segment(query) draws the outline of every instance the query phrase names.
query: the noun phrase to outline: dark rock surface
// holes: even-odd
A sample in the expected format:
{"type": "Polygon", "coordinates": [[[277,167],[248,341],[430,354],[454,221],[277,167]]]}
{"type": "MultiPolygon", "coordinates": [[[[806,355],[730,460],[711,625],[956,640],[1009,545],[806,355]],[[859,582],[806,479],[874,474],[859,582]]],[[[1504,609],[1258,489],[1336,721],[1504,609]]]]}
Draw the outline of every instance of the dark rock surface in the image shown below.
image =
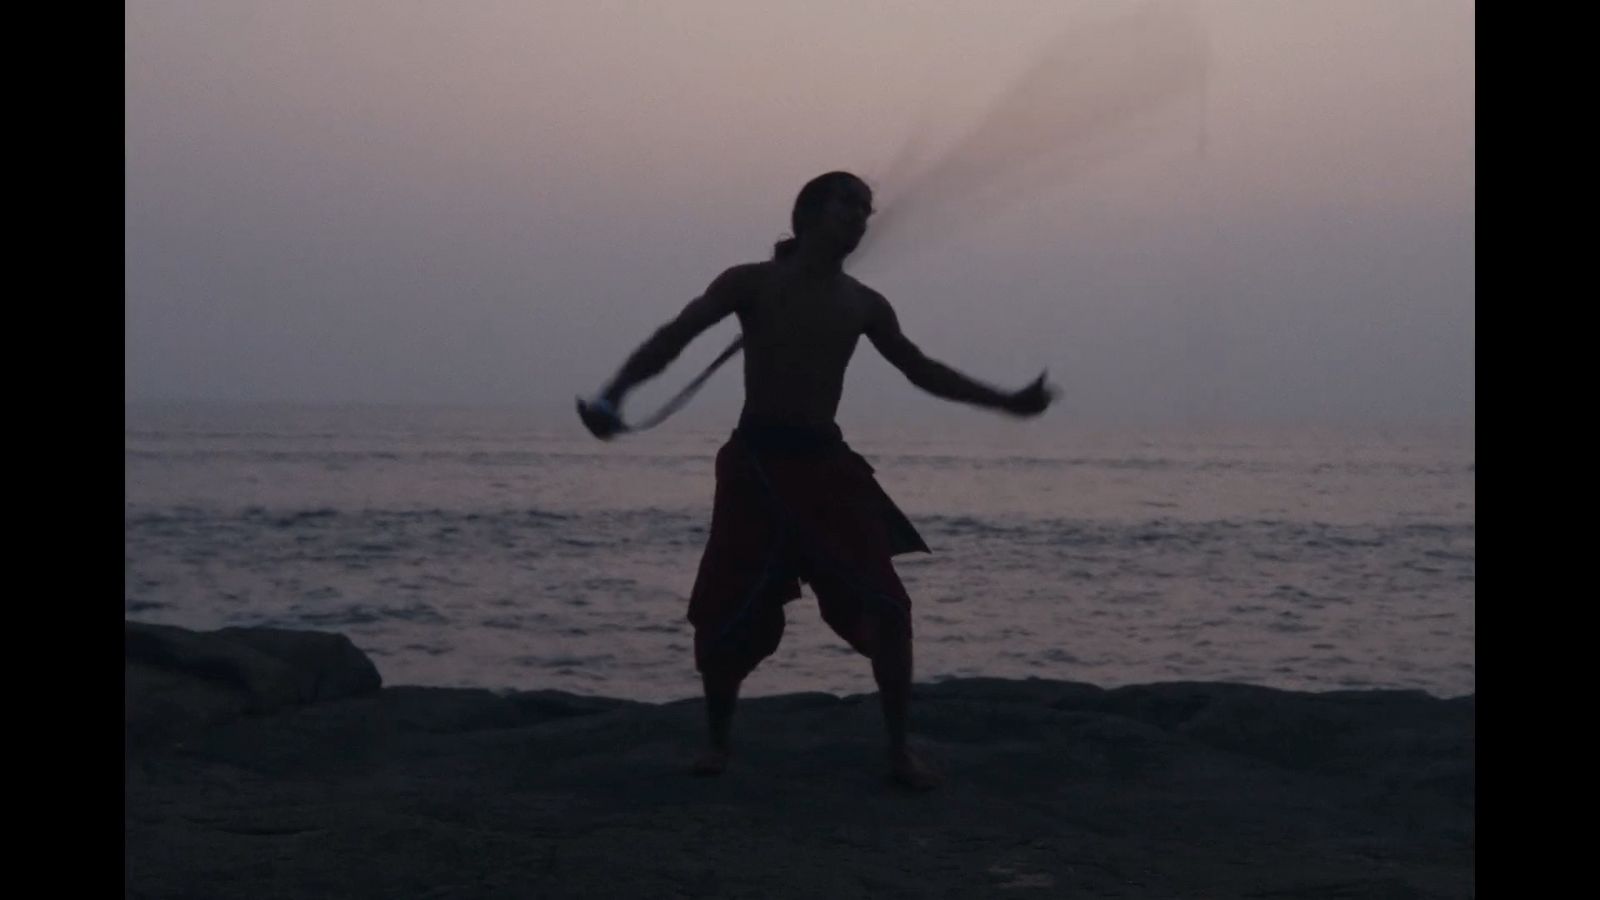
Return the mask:
{"type": "Polygon", "coordinates": [[[1474,698],[1440,699],[1409,692],[1298,693],[1230,684],[1159,684],[1108,690],[1069,682],[966,679],[918,686],[913,738],[947,779],[935,792],[912,795],[886,783],[876,697],[802,694],[744,700],[736,720],[736,758],[723,777],[700,780],[685,773],[701,738],[702,708],[694,701],[657,705],[540,691],[506,695],[474,690],[378,686],[347,653],[342,636],[286,632],[180,633],[128,625],[125,880],[132,898],[330,897],[938,897],[1453,898],[1473,896],[1474,698]]]}

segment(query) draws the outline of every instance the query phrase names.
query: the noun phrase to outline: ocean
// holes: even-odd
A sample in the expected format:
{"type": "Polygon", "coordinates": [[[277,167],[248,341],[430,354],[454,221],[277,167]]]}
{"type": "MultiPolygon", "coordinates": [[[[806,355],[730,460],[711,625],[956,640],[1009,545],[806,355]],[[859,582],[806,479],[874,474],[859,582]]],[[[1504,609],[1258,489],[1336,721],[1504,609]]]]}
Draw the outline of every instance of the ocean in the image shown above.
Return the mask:
{"type": "MultiPolygon", "coordinates": [[[[1475,460],[1472,428],[1095,428],[1007,420],[975,410],[971,429],[931,426],[845,433],[934,550],[895,560],[913,600],[917,680],[980,676],[1056,678],[1112,686],[1163,681],[1230,681],[1304,690],[1400,688],[1450,697],[1475,692],[1475,460]]],[[[125,424],[125,618],[201,629],[255,625],[340,631],[374,659],[386,683],[559,690],[660,702],[699,694],[685,605],[710,520],[714,454],[728,432],[676,424],[602,445],[572,422],[557,426],[512,409],[128,403],[125,424]]],[[[745,694],[874,691],[869,666],[824,625],[809,591],[789,606],[784,643],[747,681],[745,694]]]]}

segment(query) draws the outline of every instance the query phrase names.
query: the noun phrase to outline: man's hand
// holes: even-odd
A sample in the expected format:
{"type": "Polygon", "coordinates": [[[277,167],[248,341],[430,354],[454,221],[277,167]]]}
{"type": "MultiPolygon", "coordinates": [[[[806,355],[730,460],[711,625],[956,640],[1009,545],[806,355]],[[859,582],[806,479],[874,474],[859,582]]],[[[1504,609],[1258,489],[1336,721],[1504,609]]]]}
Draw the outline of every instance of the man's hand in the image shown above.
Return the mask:
{"type": "Polygon", "coordinates": [[[611,402],[602,397],[591,402],[578,398],[576,402],[578,415],[591,434],[602,440],[608,440],[625,430],[618,411],[611,402]]]}
{"type": "Polygon", "coordinates": [[[1026,387],[1010,395],[1003,407],[1005,411],[1014,415],[1027,417],[1036,416],[1048,408],[1055,398],[1057,390],[1045,384],[1046,372],[1042,374],[1026,387]]]}

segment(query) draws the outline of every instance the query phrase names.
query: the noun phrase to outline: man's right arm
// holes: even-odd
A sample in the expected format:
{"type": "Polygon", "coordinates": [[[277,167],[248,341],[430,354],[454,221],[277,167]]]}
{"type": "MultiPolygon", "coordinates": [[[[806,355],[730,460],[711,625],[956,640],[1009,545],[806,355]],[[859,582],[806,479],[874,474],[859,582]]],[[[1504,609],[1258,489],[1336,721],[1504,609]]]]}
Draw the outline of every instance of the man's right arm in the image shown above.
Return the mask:
{"type": "Polygon", "coordinates": [[[887,300],[873,291],[870,295],[872,306],[865,334],[884,358],[902,372],[914,386],[943,399],[1001,410],[1015,415],[1030,416],[1042,413],[1052,400],[1051,391],[1045,387],[1043,374],[1021,392],[1004,392],[981,383],[927,356],[902,332],[896,315],[887,300]]]}
{"type": "Polygon", "coordinates": [[[620,409],[625,394],[639,383],[660,373],[695,337],[737,310],[748,299],[755,266],[735,266],[718,276],[702,295],[689,303],[675,318],[662,326],[630,355],[612,381],[603,389],[601,397],[615,409],[620,409]]]}

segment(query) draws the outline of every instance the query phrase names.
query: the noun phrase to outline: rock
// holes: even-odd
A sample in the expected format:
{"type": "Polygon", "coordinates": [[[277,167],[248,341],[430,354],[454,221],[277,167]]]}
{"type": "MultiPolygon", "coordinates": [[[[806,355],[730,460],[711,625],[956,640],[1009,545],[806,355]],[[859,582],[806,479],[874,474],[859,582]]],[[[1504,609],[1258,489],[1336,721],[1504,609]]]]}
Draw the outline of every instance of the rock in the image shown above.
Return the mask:
{"type": "Polygon", "coordinates": [[[735,718],[733,762],[720,778],[691,778],[687,764],[704,739],[704,711],[698,700],[653,704],[536,690],[506,694],[459,688],[392,687],[254,713],[251,680],[289,678],[296,698],[364,687],[354,672],[296,680],[273,667],[350,665],[336,642],[276,635],[248,637],[129,627],[129,730],[160,717],[187,716],[184,743],[158,742],[128,756],[125,783],[126,895],[239,899],[264,896],[411,897],[986,897],[1001,896],[1466,898],[1474,893],[1474,701],[1392,691],[1305,693],[1231,684],[1181,683],[1114,688],[1040,680],[965,679],[916,686],[912,740],[947,780],[938,791],[912,795],[884,779],[883,728],[875,697],[808,694],[744,699],[735,718]]]}
{"type": "Polygon", "coordinates": [[[247,647],[286,664],[293,687],[293,693],[299,703],[313,703],[376,692],[381,688],[381,678],[375,664],[344,635],[335,633],[268,628],[247,628],[231,627],[215,632],[216,638],[247,647]]]}
{"type": "Polygon", "coordinates": [[[297,705],[373,693],[381,688],[381,679],[374,664],[342,634],[263,628],[229,628],[211,632],[198,632],[179,627],[129,621],[125,623],[125,735],[129,750],[246,714],[266,713],[297,705]]]}

